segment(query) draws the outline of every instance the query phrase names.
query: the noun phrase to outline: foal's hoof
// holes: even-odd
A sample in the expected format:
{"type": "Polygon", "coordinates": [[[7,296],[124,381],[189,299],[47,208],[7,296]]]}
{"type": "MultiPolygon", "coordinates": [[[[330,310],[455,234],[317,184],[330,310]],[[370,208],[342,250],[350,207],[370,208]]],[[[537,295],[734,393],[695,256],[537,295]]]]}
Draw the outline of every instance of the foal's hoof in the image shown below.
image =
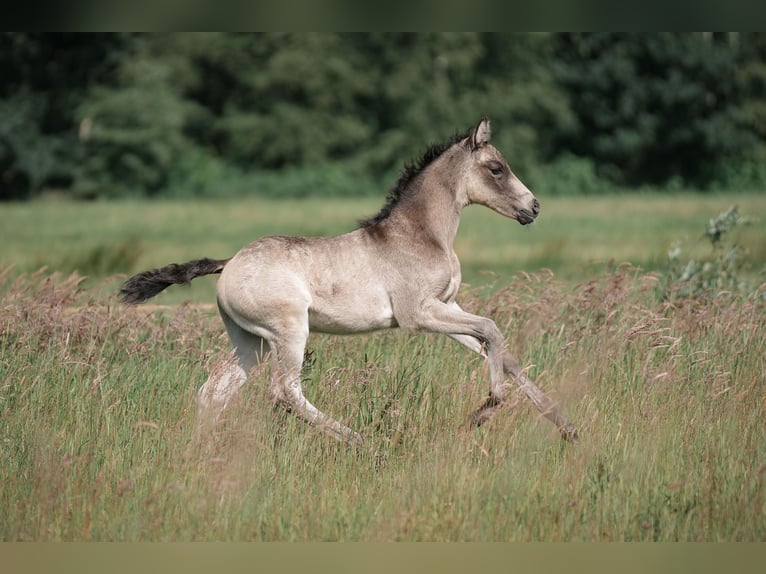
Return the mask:
{"type": "Polygon", "coordinates": [[[484,404],[477,409],[470,417],[470,422],[471,426],[478,427],[490,421],[496,413],[501,402],[491,397],[488,397],[484,404]]]}
{"type": "Polygon", "coordinates": [[[573,444],[577,444],[579,441],[579,437],[577,431],[573,425],[568,423],[559,429],[562,439],[573,444]]]}

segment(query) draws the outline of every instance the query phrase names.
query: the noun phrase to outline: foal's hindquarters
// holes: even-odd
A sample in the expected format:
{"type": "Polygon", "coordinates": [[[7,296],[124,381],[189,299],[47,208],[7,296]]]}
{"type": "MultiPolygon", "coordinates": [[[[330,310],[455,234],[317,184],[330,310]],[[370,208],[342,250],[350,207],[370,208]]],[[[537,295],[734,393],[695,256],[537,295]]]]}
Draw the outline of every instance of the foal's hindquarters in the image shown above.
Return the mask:
{"type": "Polygon", "coordinates": [[[229,358],[214,368],[208,379],[198,392],[198,412],[201,421],[217,418],[247,380],[250,371],[264,359],[269,357],[271,369],[266,391],[269,399],[336,438],[353,444],[362,442],[362,436],[320,411],[304,396],[301,384],[301,374],[306,343],[309,335],[309,309],[313,301],[304,276],[305,265],[292,265],[290,256],[266,257],[270,244],[287,242],[289,238],[266,238],[245,248],[225,267],[217,286],[218,307],[233,349],[229,358]]]}

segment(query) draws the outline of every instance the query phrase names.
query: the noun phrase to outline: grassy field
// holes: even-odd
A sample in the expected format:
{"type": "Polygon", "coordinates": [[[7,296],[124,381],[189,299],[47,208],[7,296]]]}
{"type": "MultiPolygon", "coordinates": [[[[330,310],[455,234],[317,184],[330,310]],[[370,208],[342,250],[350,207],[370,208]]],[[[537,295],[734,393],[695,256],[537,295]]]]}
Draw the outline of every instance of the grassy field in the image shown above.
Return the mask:
{"type": "MultiPolygon", "coordinates": [[[[357,221],[376,212],[382,201],[368,198],[335,200],[313,199],[291,202],[252,198],[236,200],[71,203],[55,202],[0,204],[0,265],[14,265],[17,272],[32,272],[46,265],[50,271],[75,272],[98,279],[206,256],[220,258],[230,256],[250,241],[267,234],[322,235],[342,233],[354,229],[357,221]]],[[[668,250],[677,239],[683,242],[685,253],[703,255],[711,249],[701,235],[708,220],[735,203],[753,223],[738,230],[739,241],[748,249],[747,258],[757,275],[766,261],[766,194],[677,195],[641,194],[592,198],[542,198],[542,213],[535,225],[523,227],[484,208],[473,205],[464,212],[456,244],[463,268],[464,282],[474,287],[491,284],[497,276],[500,286],[519,270],[534,271],[548,267],[562,280],[583,281],[600,272],[610,262],[629,262],[648,271],[664,267],[668,250]]],[[[214,279],[207,278],[196,281],[191,289],[179,289],[161,295],[157,302],[213,302],[214,279]]],[[[109,289],[119,286],[119,277],[106,284],[109,289]]]]}
{"type": "MultiPolygon", "coordinates": [[[[340,233],[377,208],[371,201],[278,203],[259,200],[185,203],[46,203],[0,206],[2,249],[0,283],[0,540],[225,541],[365,540],[536,541],[763,541],[766,537],[766,307],[763,288],[748,295],[720,294],[696,300],[663,301],[656,295],[665,253],[674,239],[688,239],[689,252],[710,249],[699,238],[708,219],[735,202],[752,219],[766,214],[766,196],[689,196],[549,200],[538,224],[525,229],[477,207],[467,210],[457,246],[466,267],[465,308],[494,318],[532,377],[559,402],[581,432],[577,446],[561,443],[554,428],[522,397],[478,430],[465,424],[488,390],[487,370],[481,361],[445,338],[388,332],[356,337],[312,336],[303,388],[312,402],[366,435],[366,447],[352,452],[291,417],[273,410],[263,397],[263,372],[256,373],[224,420],[201,434],[196,427],[195,394],[213,364],[227,353],[219,321],[210,305],[171,305],[184,300],[212,302],[213,277],[202,279],[190,289],[176,287],[160,300],[162,308],[125,308],[109,295],[121,279],[110,275],[202,256],[223,257],[261,233],[340,233]],[[29,273],[43,263],[66,274],[29,273]],[[67,276],[74,269],[93,277],[67,276]]],[[[738,232],[756,277],[766,258],[763,220],[738,232]]]]}

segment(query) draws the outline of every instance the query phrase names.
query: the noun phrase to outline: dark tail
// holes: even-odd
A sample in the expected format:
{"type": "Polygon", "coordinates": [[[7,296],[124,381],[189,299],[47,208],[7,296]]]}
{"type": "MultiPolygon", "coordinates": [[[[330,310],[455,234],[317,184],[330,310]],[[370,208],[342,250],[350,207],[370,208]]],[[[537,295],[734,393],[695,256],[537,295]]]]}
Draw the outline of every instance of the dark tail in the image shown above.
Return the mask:
{"type": "Polygon", "coordinates": [[[126,281],[120,290],[119,295],[122,302],[129,304],[135,304],[143,302],[153,297],[171,285],[176,284],[188,284],[195,278],[206,275],[220,273],[229,260],[216,260],[205,258],[203,259],[195,260],[182,264],[171,264],[164,267],[143,272],[133,276],[126,281]]]}

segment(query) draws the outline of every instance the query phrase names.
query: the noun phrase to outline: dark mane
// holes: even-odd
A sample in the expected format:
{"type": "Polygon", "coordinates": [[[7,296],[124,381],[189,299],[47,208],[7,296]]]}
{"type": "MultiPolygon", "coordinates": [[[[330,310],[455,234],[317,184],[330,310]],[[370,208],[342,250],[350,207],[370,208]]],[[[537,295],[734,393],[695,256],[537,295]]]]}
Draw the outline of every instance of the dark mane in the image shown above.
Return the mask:
{"type": "Polygon", "coordinates": [[[360,228],[368,227],[376,224],[387,218],[391,213],[393,209],[405,194],[407,189],[412,181],[429,165],[455,144],[469,136],[470,132],[454,134],[451,139],[442,143],[432,144],[417,161],[410,161],[406,163],[395,185],[388,193],[385,204],[379,212],[374,216],[359,222],[360,228]]]}

